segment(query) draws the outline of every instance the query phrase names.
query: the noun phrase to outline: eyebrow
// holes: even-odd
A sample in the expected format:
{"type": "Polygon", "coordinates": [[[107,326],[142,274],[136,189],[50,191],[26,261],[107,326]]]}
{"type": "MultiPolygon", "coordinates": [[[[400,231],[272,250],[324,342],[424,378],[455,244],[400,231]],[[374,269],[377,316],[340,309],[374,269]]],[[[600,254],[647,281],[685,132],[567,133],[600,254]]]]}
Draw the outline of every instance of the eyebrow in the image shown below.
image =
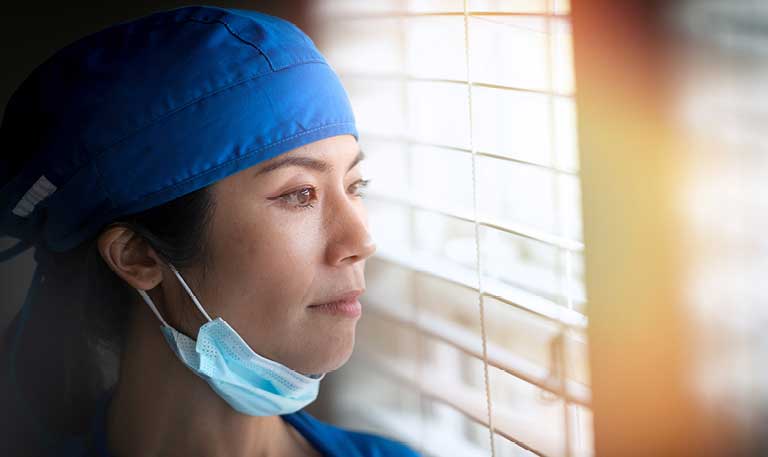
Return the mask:
{"type": "MultiPolygon", "coordinates": [[[[263,167],[256,172],[255,177],[267,173],[268,173],[280,168],[290,166],[297,166],[326,173],[331,171],[333,167],[332,165],[326,162],[309,157],[303,156],[290,156],[288,157],[282,158],[263,167]]],[[[355,167],[361,160],[365,159],[365,153],[360,149],[354,159],[347,168],[348,171],[355,167]]]]}

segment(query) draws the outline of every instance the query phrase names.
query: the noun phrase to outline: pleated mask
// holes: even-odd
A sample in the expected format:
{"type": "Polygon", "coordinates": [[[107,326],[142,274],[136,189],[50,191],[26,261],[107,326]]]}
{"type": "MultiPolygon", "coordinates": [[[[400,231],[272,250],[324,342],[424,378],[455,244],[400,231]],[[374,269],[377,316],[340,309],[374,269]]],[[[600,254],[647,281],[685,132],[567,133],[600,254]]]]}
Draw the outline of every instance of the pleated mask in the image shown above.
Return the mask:
{"type": "Polygon", "coordinates": [[[198,309],[209,322],[200,327],[196,341],[180,332],[166,322],[145,290],[136,289],[162,324],[161,330],[167,342],[180,361],[198,376],[206,381],[216,393],[234,409],[244,414],[254,416],[269,416],[286,414],[298,411],[314,401],[318,395],[320,382],[326,374],[304,375],[280,363],[257,354],[237,332],[222,318],[211,319],[195,295],[174,266],[168,264],[198,309]]]}

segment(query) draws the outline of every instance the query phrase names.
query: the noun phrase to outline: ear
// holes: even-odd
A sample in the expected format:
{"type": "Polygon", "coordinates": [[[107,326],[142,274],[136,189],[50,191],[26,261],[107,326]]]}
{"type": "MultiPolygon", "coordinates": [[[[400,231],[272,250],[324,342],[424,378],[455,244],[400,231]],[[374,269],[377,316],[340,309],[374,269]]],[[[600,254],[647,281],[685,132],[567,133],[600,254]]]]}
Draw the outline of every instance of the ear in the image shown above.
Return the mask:
{"type": "Polygon", "coordinates": [[[150,290],[160,284],[163,278],[163,262],[146,240],[127,227],[116,225],[107,228],[99,235],[97,243],[100,254],[112,270],[132,287],[143,290],[150,290]]]}

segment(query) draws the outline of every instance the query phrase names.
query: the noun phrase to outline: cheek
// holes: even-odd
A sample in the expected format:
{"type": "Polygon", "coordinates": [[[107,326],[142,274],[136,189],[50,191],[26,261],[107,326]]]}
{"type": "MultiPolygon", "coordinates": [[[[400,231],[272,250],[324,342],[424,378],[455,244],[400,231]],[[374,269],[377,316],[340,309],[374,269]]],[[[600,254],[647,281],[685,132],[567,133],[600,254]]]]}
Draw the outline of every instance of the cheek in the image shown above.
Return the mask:
{"type": "Polygon", "coordinates": [[[282,223],[279,219],[266,223],[260,223],[257,230],[250,230],[240,234],[241,248],[246,246],[247,256],[247,262],[259,268],[264,268],[269,271],[286,273],[295,270],[300,271],[315,264],[320,256],[321,252],[321,244],[319,231],[313,225],[304,223],[282,223]]]}
{"type": "Polygon", "coordinates": [[[258,310],[259,314],[277,316],[290,309],[289,303],[302,304],[308,299],[305,295],[310,289],[319,261],[322,257],[322,246],[319,229],[307,223],[297,223],[267,214],[259,218],[255,218],[249,221],[242,219],[230,225],[227,234],[221,234],[219,240],[221,247],[217,268],[221,273],[223,280],[238,292],[234,302],[241,302],[243,309],[258,310]]]}
{"type": "Polygon", "coordinates": [[[294,235],[288,230],[275,233],[263,242],[259,242],[251,246],[249,250],[253,254],[248,260],[248,270],[261,273],[272,296],[276,295],[283,298],[279,303],[289,303],[298,295],[302,296],[312,279],[317,253],[317,246],[315,242],[294,235]]]}
{"type": "Polygon", "coordinates": [[[295,337],[288,340],[284,336],[300,334],[305,321],[305,304],[314,298],[309,294],[313,289],[321,251],[317,231],[306,233],[304,229],[296,225],[273,223],[249,223],[241,219],[218,232],[215,272],[215,299],[220,307],[217,311],[258,353],[276,360],[284,360],[291,351],[290,346],[295,337]]]}

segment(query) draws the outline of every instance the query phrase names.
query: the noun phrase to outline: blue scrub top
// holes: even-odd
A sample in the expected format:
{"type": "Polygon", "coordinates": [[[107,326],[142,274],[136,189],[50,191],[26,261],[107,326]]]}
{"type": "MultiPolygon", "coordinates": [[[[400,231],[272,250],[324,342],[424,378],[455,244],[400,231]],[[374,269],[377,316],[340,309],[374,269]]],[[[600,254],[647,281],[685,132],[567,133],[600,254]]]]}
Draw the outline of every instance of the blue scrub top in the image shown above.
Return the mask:
{"type": "MultiPolygon", "coordinates": [[[[369,433],[347,430],[322,422],[303,410],[297,412],[280,416],[295,429],[317,450],[325,457],[421,457],[417,452],[402,442],[369,433]]],[[[58,450],[56,455],[78,457],[114,457],[107,451],[106,440],[106,415],[111,393],[106,393],[101,401],[97,413],[94,418],[90,435],[71,441],[58,450]]]]}

